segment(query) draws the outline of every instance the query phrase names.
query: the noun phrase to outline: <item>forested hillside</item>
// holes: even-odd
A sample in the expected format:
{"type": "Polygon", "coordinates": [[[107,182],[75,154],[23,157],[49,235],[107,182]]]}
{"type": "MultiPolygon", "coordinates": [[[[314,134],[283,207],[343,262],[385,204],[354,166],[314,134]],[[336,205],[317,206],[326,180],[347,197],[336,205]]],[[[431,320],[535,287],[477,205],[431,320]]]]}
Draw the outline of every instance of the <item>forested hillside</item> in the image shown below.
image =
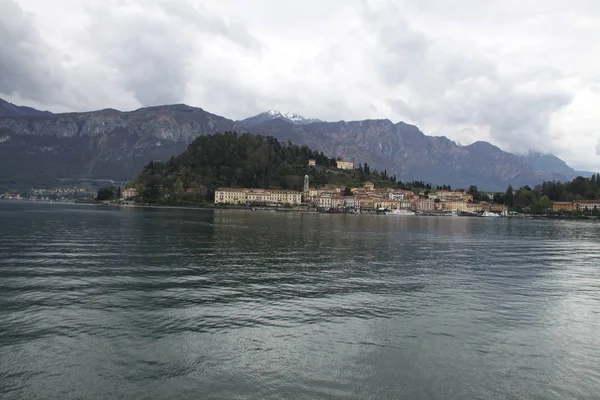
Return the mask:
{"type": "Polygon", "coordinates": [[[239,134],[230,132],[198,137],[184,152],[166,162],[150,162],[139,176],[128,185],[137,189],[140,197],[143,201],[177,203],[211,201],[214,197],[214,190],[220,187],[235,187],[302,190],[304,177],[308,175],[312,186],[321,186],[331,184],[357,187],[366,181],[370,181],[379,187],[398,187],[403,186],[396,182],[396,178],[388,176],[386,171],[381,172],[371,171],[368,165],[362,165],[356,170],[342,170],[335,168],[336,160],[306,146],[300,146],[289,143],[282,143],[273,137],[248,134],[239,134]],[[308,167],[308,159],[315,159],[317,166],[308,167]]]}

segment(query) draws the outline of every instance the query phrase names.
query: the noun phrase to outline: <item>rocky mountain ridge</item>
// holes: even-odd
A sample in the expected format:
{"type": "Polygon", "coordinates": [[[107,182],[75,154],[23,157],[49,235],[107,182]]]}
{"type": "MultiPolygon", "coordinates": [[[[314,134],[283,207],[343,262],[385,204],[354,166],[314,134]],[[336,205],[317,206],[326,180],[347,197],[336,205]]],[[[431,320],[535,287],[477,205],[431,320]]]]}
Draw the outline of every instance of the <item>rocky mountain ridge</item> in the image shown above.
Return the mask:
{"type": "Polygon", "coordinates": [[[519,156],[506,152],[486,142],[477,142],[467,146],[461,146],[446,137],[426,136],[415,126],[400,122],[395,124],[388,120],[367,120],[363,121],[314,123],[304,126],[299,126],[280,121],[273,121],[245,128],[252,133],[271,135],[286,140],[307,145],[321,150],[328,154],[371,165],[379,169],[386,169],[402,180],[422,180],[439,184],[450,184],[454,187],[466,187],[473,185],[489,190],[505,190],[507,186],[533,185],[546,180],[567,180],[565,175],[540,171],[524,163],[519,156]]]}
{"type": "Polygon", "coordinates": [[[108,109],[91,112],[0,117],[0,186],[50,184],[57,179],[103,179],[130,180],[151,160],[164,160],[184,150],[197,136],[226,131],[245,131],[273,136],[281,140],[307,145],[328,155],[352,160],[356,163],[368,163],[372,168],[383,169],[403,180],[422,180],[436,184],[450,184],[454,187],[467,187],[473,184],[484,190],[505,190],[507,186],[534,185],[545,180],[569,180],[563,173],[542,171],[527,163],[522,157],[506,152],[486,142],[479,142],[466,146],[461,146],[445,137],[426,136],[415,126],[400,122],[395,124],[388,120],[377,120],[301,123],[277,116],[275,112],[263,121],[252,120],[234,121],[208,112],[200,108],[179,104],[165,106],[149,107],[127,112],[108,109]]]}
{"type": "Polygon", "coordinates": [[[0,117],[15,117],[24,116],[47,115],[51,115],[52,113],[45,111],[41,111],[30,107],[22,106],[18,106],[8,102],[0,98],[0,117]]]}

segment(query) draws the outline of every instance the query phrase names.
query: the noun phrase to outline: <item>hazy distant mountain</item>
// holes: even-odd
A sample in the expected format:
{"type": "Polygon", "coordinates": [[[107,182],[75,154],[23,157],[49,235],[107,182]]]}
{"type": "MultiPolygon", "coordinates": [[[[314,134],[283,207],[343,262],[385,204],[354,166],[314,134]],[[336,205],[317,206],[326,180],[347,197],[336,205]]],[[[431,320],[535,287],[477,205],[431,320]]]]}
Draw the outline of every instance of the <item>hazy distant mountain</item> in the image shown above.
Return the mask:
{"type": "Polygon", "coordinates": [[[299,125],[307,124],[315,122],[323,122],[319,120],[314,118],[308,118],[292,113],[283,113],[279,111],[275,110],[270,110],[254,116],[240,121],[238,121],[239,125],[244,126],[252,126],[256,125],[272,120],[280,119],[294,124],[299,125]]]}
{"type": "Polygon", "coordinates": [[[530,151],[527,155],[523,155],[521,156],[524,162],[536,169],[550,173],[555,173],[565,175],[570,181],[578,176],[589,177],[595,172],[583,171],[577,171],[567,165],[566,162],[552,154],[535,152],[530,151]]]}
{"type": "Polygon", "coordinates": [[[417,127],[400,122],[395,124],[388,120],[370,120],[347,122],[321,122],[289,114],[283,114],[272,111],[238,122],[215,115],[198,108],[182,105],[166,105],[125,112],[109,109],[82,113],[22,115],[0,117],[0,187],[52,184],[58,179],[101,179],[130,180],[151,160],[165,160],[182,151],[199,135],[235,130],[274,136],[280,140],[304,144],[329,156],[340,157],[359,163],[368,163],[372,169],[387,170],[389,175],[395,175],[402,180],[421,180],[437,184],[449,184],[456,188],[476,185],[483,190],[505,190],[507,186],[535,185],[545,180],[571,180],[570,168],[547,167],[537,158],[527,158],[506,152],[486,142],[478,142],[468,146],[461,146],[445,137],[426,136],[417,127]]]}
{"type": "Polygon", "coordinates": [[[42,111],[32,108],[24,106],[17,106],[2,99],[0,99],[0,117],[12,117],[25,116],[46,115],[50,115],[51,113],[47,111],[42,111]]]}

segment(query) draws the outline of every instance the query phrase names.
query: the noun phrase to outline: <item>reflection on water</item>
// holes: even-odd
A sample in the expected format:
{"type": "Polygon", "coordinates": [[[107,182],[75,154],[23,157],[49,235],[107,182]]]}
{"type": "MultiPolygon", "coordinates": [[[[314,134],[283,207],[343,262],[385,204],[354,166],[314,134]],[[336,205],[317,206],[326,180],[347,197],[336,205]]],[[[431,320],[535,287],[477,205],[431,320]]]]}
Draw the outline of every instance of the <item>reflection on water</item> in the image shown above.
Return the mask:
{"type": "Polygon", "coordinates": [[[273,213],[260,212],[129,209],[0,202],[0,398],[41,398],[365,398],[457,399],[472,398],[557,399],[596,399],[600,391],[600,276],[599,225],[587,222],[273,213]]]}

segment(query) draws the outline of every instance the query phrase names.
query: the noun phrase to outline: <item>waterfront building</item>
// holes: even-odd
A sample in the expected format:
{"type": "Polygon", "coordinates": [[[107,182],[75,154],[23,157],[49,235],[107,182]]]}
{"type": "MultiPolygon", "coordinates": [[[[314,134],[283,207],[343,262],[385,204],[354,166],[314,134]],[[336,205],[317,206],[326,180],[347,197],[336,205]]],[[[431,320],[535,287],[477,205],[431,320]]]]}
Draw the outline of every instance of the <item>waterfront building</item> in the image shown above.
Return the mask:
{"type": "Polygon", "coordinates": [[[4,199],[9,200],[21,200],[22,198],[20,194],[6,193],[3,196],[4,199]]]}
{"type": "Polygon", "coordinates": [[[575,206],[578,212],[579,211],[592,211],[598,209],[600,209],[600,200],[578,200],[576,201],[575,202],[575,206]]]}
{"type": "Polygon", "coordinates": [[[319,189],[315,188],[309,188],[308,191],[308,195],[311,197],[317,196],[319,193],[319,189]]]}
{"type": "Polygon", "coordinates": [[[576,206],[574,202],[553,202],[553,208],[552,208],[554,212],[567,211],[574,211],[576,210],[576,206]]]}
{"type": "Polygon", "coordinates": [[[309,159],[308,162],[308,166],[316,166],[316,160],[314,159],[309,159]]]}
{"type": "Polygon", "coordinates": [[[401,209],[402,207],[402,201],[391,200],[387,199],[382,199],[384,200],[377,201],[376,204],[378,208],[384,208],[389,210],[396,209],[401,209]]]}
{"type": "Polygon", "coordinates": [[[326,209],[342,209],[345,205],[345,201],[343,197],[336,193],[324,193],[326,194],[321,194],[315,197],[313,202],[317,208],[326,209]]]}
{"type": "Polygon", "coordinates": [[[252,189],[242,188],[220,188],[215,191],[215,204],[260,204],[268,206],[274,206],[287,204],[296,205],[300,205],[302,198],[302,193],[296,191],[284,190],[252,189]]]}
{"type": "Polygon", "coordinates": [[[341,209],[345,207],[345,199],[341,196],[338,195],[333,197],[332,196],[331,207],[337,209],[341,209]]]}
{"type": "Polygon", "coordinates": [[[412,199],[405,199],[399,202],[401,203],[400,207],[401,209],[410,210],[415,210],[416,208],[415,204],[416,200],[412,199]]]}
{"type": "Polygon", "coordinates": [[[332,200],[333,199],[331,195],[320,195],[316,197],[315,196],[314,202],[317,207],[321,209],[329,209],[331,208],[333,203],[332,200]]]}
{"type": "Polygon", "coordinates": [[[483,208],[481,205],[481,204],[468,203],[466,207],[466,211],[470,213],[481,213],[483,212],[483,208]]]}
{"type": "MultiPolygon", "coordinates": [[[[473,195],[465,192],[455,191],[442,190],[434,192],[429,194],[429,198],[433,200],[438,199],[443,202],[450,201],[464,201],[466,202],[473,201],[473,195]]],[[[421,192],[421,195],[424,196],[424,192],[421,192]]]]}
{"type": "Polygon", "coordinates": [[[362,196],[359,196],[355,197],[355,207],[356,209],[365,210],[373,210],[375,207],[375,200],[369,197],[362,196]]]}
{"type": "Polygon", "coordinates": [[[500,204],[490,204],[489,209],[490,212],[499,213],[501,214],[506,213],[508,212],[508,208],[506,205],[500,204]]]}
{"type": "Polygon", "coordinates": [[[127,188],[123,190],[121,194],[122,194],[122,198],[127,199],[132,198],[137,196],[137,190],[133,188],[127,188]]]}
{"type": "Polygon", "coordinates": [[[467,210],[467,202],[461,200],[459,201],[442,201],[436,205],[438,205],[438,210],[442,211],[451,212],[463,212],[467,210]]]}
{"type": "Polygon", "coordinates": [[[356,208],[356,204],[354,196],[344,196],[343,201],[344,199],[344,206],[347,208],[352,208],[352,209],[356,208]]]}
{"type": "Polygon", "coordinates": [[[414,202],[414,207],[415,211],[427,212],[431,212],[435,211],[435,205],[436,205],[435,201],[434,201],[430,199],[419,199],[414,202]]]}
{"type": "Polygon", "coordinates": [[[305,175],[304,180],[303,192],[306,193],[309,191],[309,176],[307,175],[305,175]]]}

